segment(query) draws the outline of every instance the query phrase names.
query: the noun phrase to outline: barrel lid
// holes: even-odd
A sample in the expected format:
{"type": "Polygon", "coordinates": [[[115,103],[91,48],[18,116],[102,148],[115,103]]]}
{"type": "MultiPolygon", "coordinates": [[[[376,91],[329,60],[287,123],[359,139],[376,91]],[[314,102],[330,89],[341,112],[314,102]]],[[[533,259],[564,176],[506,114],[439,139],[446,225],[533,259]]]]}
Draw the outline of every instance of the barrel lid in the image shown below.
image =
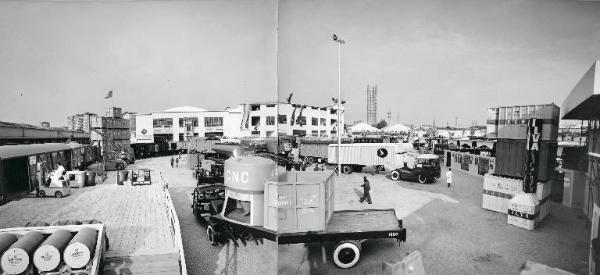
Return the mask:
{"type": "Polygon", "coordinates": [[[240,157],[230,158],[225,161],[225,163],[241,165],[275,165],[275,162],[269,159],[257,156],[238,156],[240,157]]]}

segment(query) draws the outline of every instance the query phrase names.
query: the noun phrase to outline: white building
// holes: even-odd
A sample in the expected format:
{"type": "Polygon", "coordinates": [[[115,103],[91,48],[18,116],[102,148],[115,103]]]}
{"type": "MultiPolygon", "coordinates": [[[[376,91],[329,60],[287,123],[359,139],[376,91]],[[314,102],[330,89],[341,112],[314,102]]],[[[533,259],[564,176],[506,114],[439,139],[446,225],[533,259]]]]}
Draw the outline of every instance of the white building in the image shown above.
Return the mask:
{"type": "MultiPolygon", "coordinates": [[[[132,131],[131,142],[136,143],[173,142],[184,141],[191,137],[219,136],[224,137],[275,137],[279,135],[290,135],[328,137],[334,137],[337,133],[337,107],[319,107],[282,103],[257,103],[255,104],[242,104],[235,108],[228,108],[223,111],[211,111],[200,108],[188,106],[178,107],[148,114],[135,115],[135,131],[132,131]]],[[[342,110],[342,123],[344,122],[342,110]]]]}

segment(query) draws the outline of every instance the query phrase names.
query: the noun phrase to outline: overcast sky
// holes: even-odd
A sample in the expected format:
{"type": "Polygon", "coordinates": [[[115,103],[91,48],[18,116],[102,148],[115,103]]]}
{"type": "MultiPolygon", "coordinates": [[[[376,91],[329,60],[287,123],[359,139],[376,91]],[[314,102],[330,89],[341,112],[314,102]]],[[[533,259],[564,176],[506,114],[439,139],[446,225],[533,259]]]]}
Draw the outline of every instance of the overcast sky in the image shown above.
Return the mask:
{"type": "Polygon", "coordinates": [[[315,105],[329,105],[337,92],[337,46],[330,38],[334,31],[347,41],[342,50],[342,71],[343,97],[348,100],[347,122],[366,118],[366,85],[377,84],[379,89],[379,118],[385,118],[388,111],[392,113],[392,122],[419,123],[454,124],[454,118],[458,117],[459,126],[469,126],[474,121],[484,124],[488,107],[502,105],[554,103],[559,105],[583,74],[600,55],[600,2],[588,1],[511,0],[495,1],[420,0],[408,1],[385,0],[239,1],[40,2],[0,1],[0,121],[35,123],[48,120],[54,125],[64,125],[67,114],[89,111],[101,114],[107,105],[121,106],[126,110],[144,113],[185,105],[217,110],[242,103],[275,100],[278,91],[281,100],[294,91],[294,102],[315,105]],[[110,101],[102,99],[111,88],[115,97],[110,101]]]}
{"type": "Polygon", "coordinates": [[[250,101],[273,101],[276,97],[276,1],[267,0],[253,1],[159,1],[79,3],[71,2],[24,2],[0,1],[0,121],[36,123],[49,120],[53,125],[65,125],[67,114],[89,111],[101,114],[109,104],[123,107],[127,110],[145,113],[185,105],[221,110],[226,107],[250,101]],[[114,89],[114,98],[109,102],[103,98],[110,89],[114,89]]]}
{"type": "Polygon", "coordinates": [[[337,47],[331,37],[334,31],[347,42],[342,48],[342,97],[348,100],[347,121],[366,120],[366,85],[378,84],[378,118],[386,118],[389,110],[392,114],[392,122],[415,123],[431,123],[436,119],[436,125],[454,125],[454,118],[458,117],[459,126],[469,126],[475,120],[484,125],[488,107],[504,105],[556,103],[560,106],[563,100],[595,60],[600,58],[600,2],[531,0],[474,1],[441,0],[389,1],[375,0],[303,1],[281,0],[279,6],[279,88],[281,98],[293,91],[298,102],[309,102],[313,104],[330,104],[332,96],[337,96],[337,47]]]}

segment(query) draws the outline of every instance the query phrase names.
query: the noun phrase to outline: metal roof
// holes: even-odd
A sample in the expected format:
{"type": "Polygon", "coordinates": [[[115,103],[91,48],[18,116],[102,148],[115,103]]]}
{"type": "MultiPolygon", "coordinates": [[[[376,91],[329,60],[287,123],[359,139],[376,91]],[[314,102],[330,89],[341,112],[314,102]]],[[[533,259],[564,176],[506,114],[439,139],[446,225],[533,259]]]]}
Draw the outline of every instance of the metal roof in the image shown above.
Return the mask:
{"type": "Polygon", "coordinates": [[[562,119],[572,119],[591,120],[600,118],[600,108],[597,107],[600,105],[600,61],[596,61],[581,78],[564,101],[562,105],[562,112],[563,116],[562,119]]]}
{"type": "Polygon", "coordinates": [[[72,145],[64,143],[46,143],[44,144],[30,144],[12,145],[8,145],[0,146],[0,160],[29,156],[37,154],[44,153],[66,150],[73,148],[72,145]]]}

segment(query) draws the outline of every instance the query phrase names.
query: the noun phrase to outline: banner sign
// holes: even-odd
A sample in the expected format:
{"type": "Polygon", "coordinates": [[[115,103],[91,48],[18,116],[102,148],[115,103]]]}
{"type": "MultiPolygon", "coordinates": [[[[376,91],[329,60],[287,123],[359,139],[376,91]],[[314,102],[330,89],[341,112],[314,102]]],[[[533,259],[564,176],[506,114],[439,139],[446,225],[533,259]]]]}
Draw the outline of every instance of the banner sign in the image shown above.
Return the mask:
{"type": "Polygon", "coordinates": [[[537,119],[529,119],[527,126],[526,158],[525,162],[524,177],[523,191],[526,193],[536,193],[538,176],[539,156],[540,144],[541,138],[541,134],[542,120],[537,119]]]}

